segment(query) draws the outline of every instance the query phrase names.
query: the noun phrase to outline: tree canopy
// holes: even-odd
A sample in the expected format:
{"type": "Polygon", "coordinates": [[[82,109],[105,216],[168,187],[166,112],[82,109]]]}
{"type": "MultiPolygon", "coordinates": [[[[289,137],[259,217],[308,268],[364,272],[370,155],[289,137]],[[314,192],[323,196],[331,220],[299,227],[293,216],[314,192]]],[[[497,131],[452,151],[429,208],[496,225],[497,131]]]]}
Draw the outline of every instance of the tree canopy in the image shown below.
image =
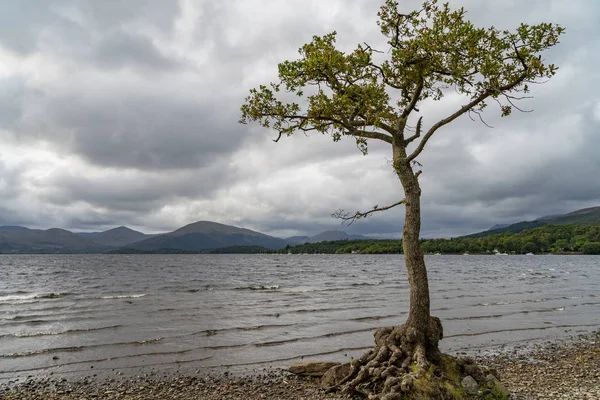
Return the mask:
{"type": "Polygon", "coordinates": [[[417,140],[417,147],[405,157],[412,161],[418,156],[434,132],[466,112],[480,114],[492,101],[498,105],[501,115],[508,116],[517,106],[516,102],[526,96],[532,83],[538,83],[553,76],[558,68],[552,64],[545,64],[540,53],[556,44],[564,28],[547,22],[536,25],[521,24],[514,32],[493,27],[477,28],[465,18],[466,11],[462,8],[452,11],[447,4],[440,5],[437,0],[427,0],[421,9],[405,14],[399,13],[397,1],[387,0],[380,10],[378,24],[390,47],[383,62],[376,62],[378,52],[367,44],[359,44],[353,52],[346,53],[336,48],[336,32],[315,37],[299,49],[300,59],[292,61],[285,61],[279,64],[279,81],[252,89],[242,108],[241,122],[257,121],[265,127],[274,128],[280,135],[289,135],[297,131],[329,133],[336,142],[344,136],[352,136],[363,153],[367,152],[367,140],[376,139],[391,143],[394,139],[405,145],[417,140]],[[411,114],[418,111],[418,105],[427,99],[441,100],[450,92],[458,93],[464,97],[465,103],[441,120],[428,124],[429,128],[421,135],[422,119],[418,120],[415,134],[404,136],[405,128],[411,114]],[[304,101],[287,101],[290,96],[281,96],[280,91],[298,97],[304,101]]]}

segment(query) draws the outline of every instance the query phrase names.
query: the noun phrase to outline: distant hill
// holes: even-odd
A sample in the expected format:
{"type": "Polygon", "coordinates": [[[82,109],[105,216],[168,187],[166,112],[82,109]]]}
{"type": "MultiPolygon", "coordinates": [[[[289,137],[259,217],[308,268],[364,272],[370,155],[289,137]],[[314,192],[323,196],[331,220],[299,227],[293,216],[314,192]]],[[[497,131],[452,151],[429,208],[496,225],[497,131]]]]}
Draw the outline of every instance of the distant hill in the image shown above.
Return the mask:
{"type": "Polygon", "coordinates": [[[341,231],[326,231],[313,236],[298,236],[285,239],[281,239],[248,229],[207,221],[199,221],[165,234],[149,235],[123,226],[100,232],[79,232],[75,233],[62,229],[54,228],[46,230],[31,229],[19,226],[0,226],[0,252],[7,253],[101,253],[105,252],[118,253],[187,253],[208,252],[209,249],[225,249],[217,252],[261,252],[267,249],[280,249],[288,245],[296,245],[306,243],[316,243],[324,241],[349,240],[360,240],[368,238],[360,235],[350,235],[341,231]]]}
{"type": "Polygon", "coordinates": [[[139,250],[173,249],[188,250],[197,250],[218,248],[234,246],[258,246],[270,249],[278,249],[286,246],[286,242],[282,239],[270,236],[250,230],[208,221],[200,221],[185,226],[172,232],[150,238],[134,243],[127,245],[128,248],[139,250]]]}
{"type": "Polygon", "coordinates": [[[285,241],[290,245],[294,246],[303,244],[308,243],[316,243],[326,241],[353,240],[357,240],[370,239],[366,237],[361,235],[350,235],[342,231],[332,230],[328,230],[320,233],[313,236],[297,236],[286,238],[285,241]]]}
{"type": "Polygon", "coordinates": [[[109,251],[108,254],[254,254],[273,253],[274,250],[265,248],[260,246],[228,246],[228,247],[194,250],[190,250],[167,248],[163,248],[147,250],[129,248],[125,247],[118,249],[109,251]]]}
{"type": "Polygon", "coordinates": [[[101,232],[79,233],[75,233],[79,236],[97,243],[109,246],[122,247],[132,243],[138,242],[156,235],[148,235],[138,231],[136,231],[127,227],[122,226],[101,232]]]}
{"type": "Polygon", "coordinates": [[[488,230],[492,230],[504,228],[510,225],[511,224],[497,224],[493,226],[488,230]]]}
{"type": "Polygon", "coordinates": [[[0,252],[5,253],[101,253],[110,249],[110,247],[81,237],[67,230],[56,228],[52,228],[47,230],[31,229],[23,227],[8,226],[0,227],[0,252]]]}
{"type": "Polygon", "coordinates": [[[310,237],[306,236],[292,236],[294,237],[289,237],[285,239],[284,239],[286,243],[292,246],[298,245],[306,243],[309,243],[310,237]]]}
{"type": "Polygon", "coordinates": [[[308,238],[308,243],[316,243],[324,241],[352,240],[356,240],[367,239],[367,237],[360,235],[349,235],[343,231],[331,230],[329,231],[325,231],[316,235],[312,236],[308,238]]]}
{"type": "Polygon", "coordinates": [[[566,225],[567,224],[576,224],[580,225],[584,224],[591,225],[600,225],[600,207],[592,207],[571,212],[567,214],[549,218],[544,219],[543,222],[550,224],[566,225]]]}
{"type": "Polygon", "coordinates": [[[582,225],[600,225],[600,207],[591,207],[593,208],[580,209],[566,214],[550,216],[546,216],[533,221],[523,221],[508,225],[496,225],[489,230],[468,235],[461,237],[466,238],[474,238],[483,237],[496,234],[508,232],[515,233],[519,233],[525,230],[537,228],[546,225],[567,225],[571,224],[582,225]]]}
{"type": "Polygon", "coordinates": [[[468,238],[475,238],[487,236],[497,234],[508,232],[514,233],[518,233],[524,230],[529,229],[533,229],[541,226],[548,225],[544,222],[536,221],[524,221],[513,224],[507,225],[501,228],[492,229],[487,231],[480,232],[468,235],[461,237],[468,238]]]}

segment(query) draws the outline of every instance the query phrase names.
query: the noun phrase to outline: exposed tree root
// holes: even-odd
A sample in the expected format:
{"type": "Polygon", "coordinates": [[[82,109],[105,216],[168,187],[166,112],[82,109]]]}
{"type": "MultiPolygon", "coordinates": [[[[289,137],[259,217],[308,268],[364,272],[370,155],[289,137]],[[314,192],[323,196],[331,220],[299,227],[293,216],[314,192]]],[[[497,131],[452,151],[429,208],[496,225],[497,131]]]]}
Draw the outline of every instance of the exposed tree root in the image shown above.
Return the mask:
{"type": "Polygon", "coordinates": [[[439,352],[438,343],[442,336],[442,327],[438,318],[431,317],[428,331],[418,336],[416,329],[412,329],[408,323],[403,326],[379,328],[375,334],[375,347],[350,363],[350,373],[329,389],[331,391],[339,391],[350,398],[365,398],[375,400],[417,399],[465,399],[472,398],[501,399],[506,397],[501,387],[495,388],[496,384],[500,385],[495,375],[468,362],[444,355],[439,352]],[[474,375],[475,385],[470,392],[466,392],[461,381],[466,375],[474,375]]]}

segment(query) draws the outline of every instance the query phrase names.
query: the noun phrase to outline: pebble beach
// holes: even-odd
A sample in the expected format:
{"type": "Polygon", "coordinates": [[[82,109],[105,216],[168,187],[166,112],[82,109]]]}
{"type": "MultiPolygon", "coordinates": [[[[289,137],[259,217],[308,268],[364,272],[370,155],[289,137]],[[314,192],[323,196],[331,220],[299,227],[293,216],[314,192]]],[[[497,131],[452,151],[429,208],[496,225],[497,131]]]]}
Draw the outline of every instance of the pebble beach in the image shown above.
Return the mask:
{"type": "MultiPolygon", "coordinates": [[[[208,376],[197,375],[191,376],[144,376],[108,379],[100,381],[90,377],[85,377],[73,380],[52,377],[31,379],[18,383],[4,383],[0,385],[0,400],[32,399],[43,400],[121,399],[126,400],[178,400],[199,399],[206,400],[265,399],[269,400],[340,399],[338,394],[321,391],[318,379],[298,377],[283,371],[266,371],[261,374],[231,377],[226,373],[208,376]]],[[[477,362],[497,368],[502,381],[511,393],[511,399],[518,400],[541,399],[589,400],[600,399],[600,331],[591,334],[581,335],[567,341],[538,343],[526,352],[510,352],[479,358],[477,362]]]]}

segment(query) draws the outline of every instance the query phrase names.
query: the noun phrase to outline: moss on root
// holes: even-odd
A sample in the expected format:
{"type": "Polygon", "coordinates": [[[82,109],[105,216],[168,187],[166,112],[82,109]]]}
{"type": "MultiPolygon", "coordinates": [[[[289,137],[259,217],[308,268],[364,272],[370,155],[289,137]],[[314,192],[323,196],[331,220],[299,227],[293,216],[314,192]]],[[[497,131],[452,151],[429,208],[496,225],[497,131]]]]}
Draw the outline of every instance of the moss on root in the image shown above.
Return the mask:
{"type": "Polygon", "coordinates": [[[468,394],[462,386],[462,380],[465,376],[465,361],[444,354],[439,365],[431,365],[425,373],[421,372],[419,377],[418,369],[415,363],[410,366],[411,375],[416,376],[412,381],[412,387],[410,391],[402,395],[401,399],[412,400],[430,400],[434,399],[449,400],[470,400],[474,399],[495,400],[508,400],[508,393],[504,387],[490,371],[484,368],[474,367],[479,368],[486,378],[479,383],[478,394],[468,394]]]}
{"type": "Polygon", "coordinates": [[[410,325],[380,328],[375,333],[375,347],[347,365],[348,372],[334,379],[335,374],[329,374],[327,381],[323,386],[327,391],[338,391],[350,398],[366,398],[376,400],[468,400],[472,399],[507,400],[508,394],[497,378],[495,371],[476,365],[473,359],[465,358],[456,358],[440,353],[436,343],[442,338],[441,324],[437,318],[430,317],[430,335],[424,339],[415,333],[416,329],[410,325]]]}

